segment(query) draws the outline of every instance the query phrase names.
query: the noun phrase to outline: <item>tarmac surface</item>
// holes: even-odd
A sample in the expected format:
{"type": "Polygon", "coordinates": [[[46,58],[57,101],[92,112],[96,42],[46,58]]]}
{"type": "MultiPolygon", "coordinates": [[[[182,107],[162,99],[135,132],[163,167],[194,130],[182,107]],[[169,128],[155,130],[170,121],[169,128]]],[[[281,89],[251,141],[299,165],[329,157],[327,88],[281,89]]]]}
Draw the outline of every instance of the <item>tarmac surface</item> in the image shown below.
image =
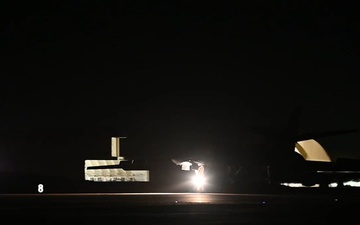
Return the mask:
{"type": "Polygon", "coordinates": [[[358,219],[360,210],[360,195],[338,194],[278,194],[274,195],[266,194],[238,194],[216,193],[89,193],[83,194],[6,194],[0,195],[0,214],[3,224],[26,224],[35,222],[39,224],[337,224],[354,223],[358,219]]]}

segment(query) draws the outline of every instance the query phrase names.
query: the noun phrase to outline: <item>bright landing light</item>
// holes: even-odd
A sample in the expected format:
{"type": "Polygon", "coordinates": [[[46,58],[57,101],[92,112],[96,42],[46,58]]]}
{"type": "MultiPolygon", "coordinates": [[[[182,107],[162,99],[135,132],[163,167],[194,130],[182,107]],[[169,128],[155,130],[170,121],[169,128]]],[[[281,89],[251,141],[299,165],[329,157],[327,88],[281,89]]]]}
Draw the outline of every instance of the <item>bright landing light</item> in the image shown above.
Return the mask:
{"type": "Polygon", "coordinates": [[[202,188],[205,184],[206,180],[205,182],[205,177],[201,175],[196,175],[192,178],[194,179],[192,180],[195,187],[198,188],[202,188]]]}

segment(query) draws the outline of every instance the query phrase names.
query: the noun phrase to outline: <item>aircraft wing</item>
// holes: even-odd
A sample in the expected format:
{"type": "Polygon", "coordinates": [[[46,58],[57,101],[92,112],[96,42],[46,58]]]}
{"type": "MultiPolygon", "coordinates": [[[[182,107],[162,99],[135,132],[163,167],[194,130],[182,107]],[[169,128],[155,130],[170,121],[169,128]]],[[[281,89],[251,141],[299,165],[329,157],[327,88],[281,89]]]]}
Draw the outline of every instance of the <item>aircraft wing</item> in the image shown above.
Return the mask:
{"type": "Polygon", "coordinates": [[[196,161],[192,161],[195,163],[199,166],[204,165],[206,164],[204,162],[196,161]]]}
{"type": "Polygon", "coordinates": [[[171,159],[173,163],[177,165],[182,165],[180,164],[184,161],[173,159],[171,159]]]}
{"type": "Polygon", "coordinates": [[[310,166],[312,166],[318,175],[321,175],[321,179],[323,180],[327,180],[329,184],[332,182],[340,182],[340,186],[343,182],[344,186],[346,182],[355,181],[360,181],[360,159],[341,159],[334,162],[308,162],[310,166]]]}

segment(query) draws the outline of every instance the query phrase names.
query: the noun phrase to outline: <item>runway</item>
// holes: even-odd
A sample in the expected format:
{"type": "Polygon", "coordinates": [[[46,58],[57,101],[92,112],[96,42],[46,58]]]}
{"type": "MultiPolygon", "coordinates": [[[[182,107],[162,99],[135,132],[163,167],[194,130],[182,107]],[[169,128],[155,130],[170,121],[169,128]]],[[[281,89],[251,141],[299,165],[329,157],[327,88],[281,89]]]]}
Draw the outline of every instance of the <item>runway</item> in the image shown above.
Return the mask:
{"type": "Polygon", "coordinates": [[[231,224],[333,224],[337,221],[350,222],[358,216],[360,196],[342,195],[268,195],[212,193],[100,193],[70,194],[14,194],[0,195],[0,213],[3,220],[19,223],[39,222],[48,224],[77,224],[81,223],[92,224],[107,223],[120,224],[231,224]]]}

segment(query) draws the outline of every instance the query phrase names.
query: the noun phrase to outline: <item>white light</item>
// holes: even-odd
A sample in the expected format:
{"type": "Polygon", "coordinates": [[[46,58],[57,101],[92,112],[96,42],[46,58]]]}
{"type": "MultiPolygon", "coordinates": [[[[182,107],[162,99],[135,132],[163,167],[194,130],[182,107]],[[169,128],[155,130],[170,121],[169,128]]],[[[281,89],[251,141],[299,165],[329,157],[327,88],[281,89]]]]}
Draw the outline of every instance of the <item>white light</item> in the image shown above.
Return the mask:
{"type": "Polygon", "coordinates": [[[281,183],[281,185],[291,187],[302,187],[304,186],[300,183],[281,183]]]}
{"type": "Polygon", "coordinates": [[[355,187],[360,187],[360,181],[350,180],[352,181],[348,181],[343,183],[345,187],[346,186],[355,187]]]}
{"type": "Polygon", "coordinates": [[[201,188],[205,185],[206,181],[204,176],[197,174],[193,177],[193,180],[192,180],[195,187],[197,188],[201,188]]]}
{"type": "Polygon", "coordinates": [[[311,187],[311,188],[315,187],[319,187],[319,184],[317,184],[310,186],[305,186],[301,183],[281,183],[281,185],[291,187],[295,187],[293,188],[300,187],[311,187]]]}

